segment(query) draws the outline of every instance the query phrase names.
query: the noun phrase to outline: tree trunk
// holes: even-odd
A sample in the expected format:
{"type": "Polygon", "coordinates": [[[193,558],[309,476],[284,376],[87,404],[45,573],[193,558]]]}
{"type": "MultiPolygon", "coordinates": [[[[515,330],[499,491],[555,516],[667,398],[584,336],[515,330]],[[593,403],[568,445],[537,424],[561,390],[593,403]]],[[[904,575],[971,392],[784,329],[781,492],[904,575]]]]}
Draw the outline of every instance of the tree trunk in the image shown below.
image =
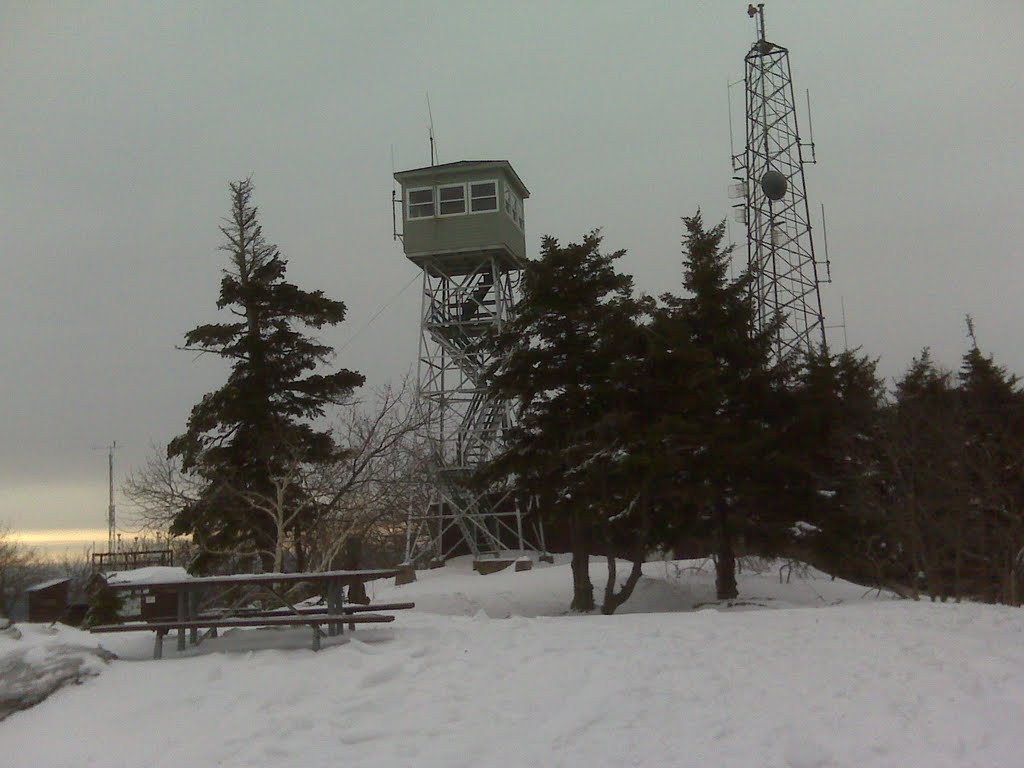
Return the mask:
{"type": "Polygon", "coordinates": [[[601,609],[603,614],[610,615],[631,596],[642,574],[643,558],[634,556],[630,573],[622,588],[617,594],[614,590],[616,572],[614,555],[609,554],[607,558],[609,567],[609,578],[606,586],[604,599],[601,609]]]}
{"type": "Polygon", "coordinates": [[[738,591],[736,577],[736,563],[733,532],[730,525],[728,505],[724,500],[717,500],[715,510],[717,542],[716,581],[716,594],[718,600],[728,600],[738,598],[738,591]]]}
{"type": "Polygon", "coordinates": [[[296,560],[296,570],[299,572],[305,572],[307,568],[307,558],[302,527],[297,524],[293,532],[295,546],[296,560]]]}
{"type": "MultiPolygon", "coordinates": [[[[615,587],[617,578],[615,552],[610,552],[607,557],[608,565],[608,576],[605,588],[604,598],[601,608],[603,614],[610,615],[620,606],[630,598],[642,574],[642,566],[645,559],[650,523],[648,482],[644,482],[637,510],[640,519],[636,528],[631,556],[632,567],[629,575],[621,590],[616,594],[615,587]]],[[[606,526],[606,541],[611,548],[612,537],[610,527],[606,526]]]]}
{"type": "Polygon", "coordinates": [[[586,612],[592,611],[596,606],[593,594],[593,586],[589,573],[590,542],[587,529],[579,512],[573,511],[571,519],[572,559],[571,565],[573,578],[573,598],[570,609],[575,611],[586,612]]]}

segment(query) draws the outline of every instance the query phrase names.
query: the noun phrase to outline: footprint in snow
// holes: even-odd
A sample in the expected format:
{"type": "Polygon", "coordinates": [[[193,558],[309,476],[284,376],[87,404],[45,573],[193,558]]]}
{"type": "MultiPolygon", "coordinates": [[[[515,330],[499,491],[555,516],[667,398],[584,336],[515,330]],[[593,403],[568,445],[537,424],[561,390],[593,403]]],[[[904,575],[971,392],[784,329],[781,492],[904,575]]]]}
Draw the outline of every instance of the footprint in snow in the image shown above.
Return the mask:
{"type": "Polygon", "coordinates": [[[375,686],[392,681],[400,676],[404,668],[403,664],[400,662],[385,666],[368,674],[362,678],[358,685],[359,688],[366,688],[375,686]]]}
{"type": "Polygon", "coordinates": [[[829,768],[835,765],[830,752],[818,743],[810,740],[793,738],[783,753],[784,763],[787,768],[829,768]]]}

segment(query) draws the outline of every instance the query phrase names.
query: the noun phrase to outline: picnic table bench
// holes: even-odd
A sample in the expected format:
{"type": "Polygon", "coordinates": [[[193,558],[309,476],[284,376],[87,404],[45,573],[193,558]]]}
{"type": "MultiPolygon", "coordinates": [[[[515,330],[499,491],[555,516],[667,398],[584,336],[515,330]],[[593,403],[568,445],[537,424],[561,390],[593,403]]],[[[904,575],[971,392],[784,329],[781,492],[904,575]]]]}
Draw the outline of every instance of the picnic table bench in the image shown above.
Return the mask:
{"type": "Polygon", "coordinates": [[[204,628],[215,636],[218,628],[293,626],[309,625],[313,633],[312,650],[320,650],[321,625],[327,625],[329,636],[343,632],[343,623],[348,623],[353,630],[356,623],[388,623],[396,617],[375,612],[383,610],[401,610],[415,607],[413,603],[399,602],[368,605],[344,603],[343,588],[372,579],[390,577],[398,572],[392,569],[376,569],[282,574],[243,574],[203,577],[192,577],[134,582],[129,579],[107,583],[114,590],[173,590],[176,594],[176,617],[155,617],[145,621],[101,625],[90,628],[92,632],[102,633],[147,630],[156,632],[154,659],[162,658],[163,637],[171,630],[176,630],[178,650],[184,651],[187,631],[193,644],[199,644],[198,630],[204,628]],[[320,605],[295,605],[279,588],[303,582],[319,585],[322,597],[320,605]],[[201,605],[206,592],[219,589],[223,592],[236,588],[241,589],[241,594],[232,605],[217,607],[201,605]],[[243,605],[256,592],[279,603],[275,608],[254,608],[243,605]]]}
{"type": "MultiPolygon", "coordinates": [[[[267,610],[256,608],[239,608],[231,611],[230,615],[241,617],[256,616],[278,616],[316,614],[322,614],[327,610],[324,605],[300,606],[293,609],[281,608],[267,610]]],[[[369,612],[411,609],[415,607],[415,602],[398,602],[393,603],[356,604],[352,603],[344,604],[334,612],[346,617],[352,614],[369,612]]],[[[215,618],[225,616],[225,611],[214,610],[201,612],[200,616],[206,618],[215,618]]],[[[347,618],[343,623],[354,623],[347,618]]],[[[335,623],[338,618],[335,614],[335,623]]]]}
{"type": "MultiPolygon", "coordinates": [[[[321,611],[314,614],[303,612],[299,615],[276,614],[240,616],[221,618],[210,617],[187,620],[183,622],[176,620],[140,622],[130,622],[121,624],[99,625],[91,628],[90,632],[103,633],[147,630],[156,632],[153,659],[162,658],[163,638],[171,630],[180,631],[207,628],[250,628],[309,625],[313,632],[312,648],[315,652],[320,649],[321,625],[338,623],[339,616],[335,614],[326,614],[321,611]]],[[[364,614],[357,616],[349,616],[344,620],[352,627],[357,623],[390,623],[396,618],[392,615],[378,614],[364,614]]]]}

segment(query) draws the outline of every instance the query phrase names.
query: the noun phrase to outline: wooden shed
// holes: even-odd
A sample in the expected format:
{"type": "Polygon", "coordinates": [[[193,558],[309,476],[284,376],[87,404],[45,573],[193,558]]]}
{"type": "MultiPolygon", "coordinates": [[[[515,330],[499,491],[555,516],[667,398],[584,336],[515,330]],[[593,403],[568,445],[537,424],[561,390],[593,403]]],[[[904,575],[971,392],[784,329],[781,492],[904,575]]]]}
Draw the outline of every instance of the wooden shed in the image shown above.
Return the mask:
{"type": "Polygon", "coordinates": [[[69,592],[70,578],[57,578],[31,586],[26,591],[28,598],[28,621],[36,623],[51,623],[61,619],[67,609],[69,592]]]}

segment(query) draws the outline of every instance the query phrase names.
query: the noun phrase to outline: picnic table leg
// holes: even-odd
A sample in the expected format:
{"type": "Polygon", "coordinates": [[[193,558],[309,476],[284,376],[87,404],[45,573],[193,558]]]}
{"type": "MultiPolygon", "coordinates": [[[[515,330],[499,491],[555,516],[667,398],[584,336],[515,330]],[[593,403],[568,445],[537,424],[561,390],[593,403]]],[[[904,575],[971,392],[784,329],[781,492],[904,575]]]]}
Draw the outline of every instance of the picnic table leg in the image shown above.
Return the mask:
{"type": "MultiPolygon", "coordinates": [[[[332,614],[339,612],[339,596],[338,594],[339,590],[336,582],[332,581],[327,584],[326,592],[328,613],[332,614]]],[[[333,622],[328,624],[328,636],[337,636],[338,624],[333,622]]]]}
{"type": "MultiPolygon", "coordinates": [[[[345,613],[345,586],[339,581],[337,585],[338,595],[338,609],[339,617],[344,617],[345,613]]],[[[345,635],[345,625],[341,623],[338,626],[338,635],[345,635]]]]}
{"type": "Polygon", "coordinates": [[[163,640],[166,630],[156,630],[156,640],[155,638],[153,657],[155,659],[161,659],[162,657],[163,640]]]}
{"type": "MultiPolygon", "coordinates": [[[[355,624],[354,620],[349,622],[349,627],[350,631],[354,631],[355,629],[355,624]]],[[[351,615],[350,613],[350,618],[355,616],[353,612],[351,615]]],[[[350,585],[349,589],[351,593],[352,586],[350,585]]]]}
{"type": "MultiPolygon", "coordinates": [[[[189,590],[188,595],[188,614],[190,619],[195,619],[198,613],[198,609],[199,595],[193,590],[189,590]]],[[[190,629],[190,635],[189,640],[191,645],[198,645],[198,627],[192,626],[190,629]]]]}
{"type": "Polygon", "coordinates": [[[177,630],[177,650],[182,653],[185,649],[185,628],[184,624],[186,620],[186,594],[185,590],[179,587],[177,591],[177,616],[179,623],[177,630]]]}
{"type": "Polygon", "coordinates": [[[320,630],[317,624],[312,625],[313,636],[312,645],[312,649],[314,652],[319,651],[321,646],[320,639],[320,630]]]}

